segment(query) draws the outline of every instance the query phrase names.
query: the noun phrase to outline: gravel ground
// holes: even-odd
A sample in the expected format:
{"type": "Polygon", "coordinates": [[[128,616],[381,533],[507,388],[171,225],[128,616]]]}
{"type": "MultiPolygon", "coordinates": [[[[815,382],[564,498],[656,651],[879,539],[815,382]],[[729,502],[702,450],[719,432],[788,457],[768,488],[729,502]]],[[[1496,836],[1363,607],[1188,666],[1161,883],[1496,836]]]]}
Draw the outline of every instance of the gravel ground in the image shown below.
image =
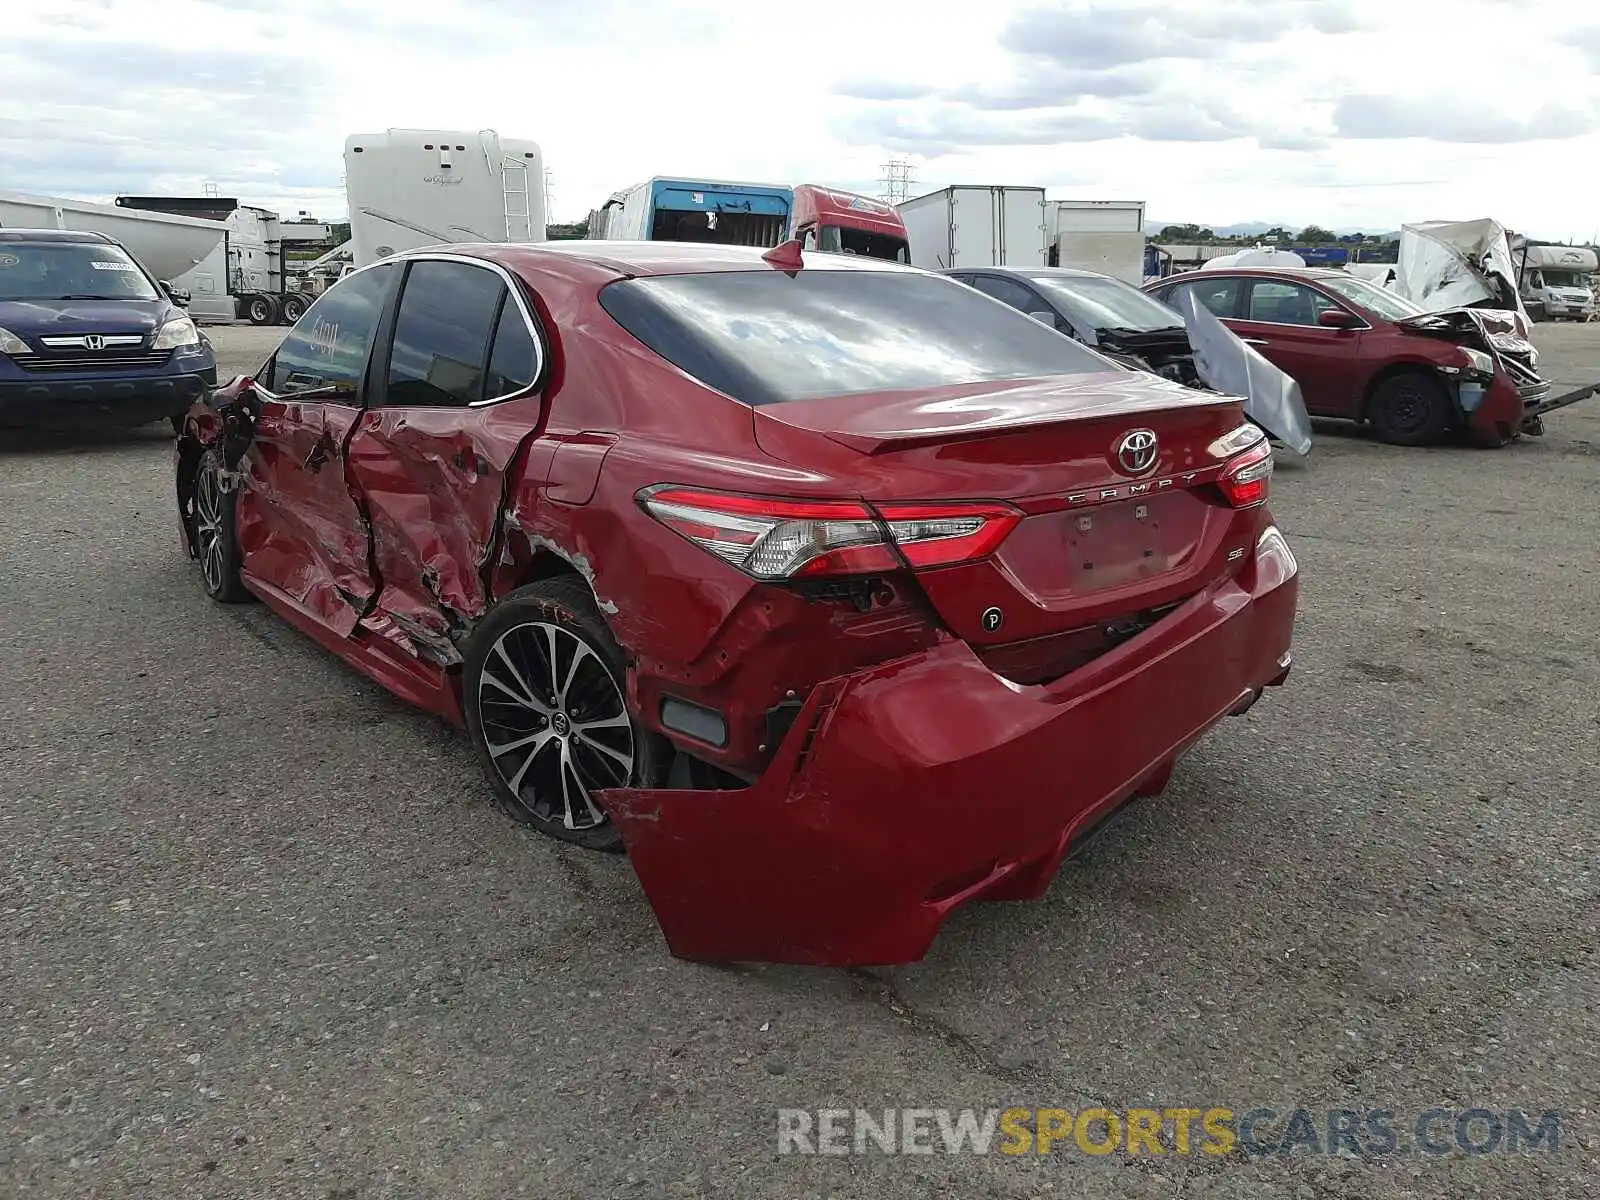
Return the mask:
{"type": "MultiPolygon", "coordinates": [[[[1596,880],[1600,399],[1551,417],[1549,436],[1500,451],[1391,449],[1330,425],[1307,463],[1281,467],[1272,502],[1304,568],[1292,683],[1200,744],[1164,796],[1134,808],[1036,904],[980,906],[957,915],[921,965],[877,972],[700,966],[669,957],[626,859],[587,855],[526,834],[492,811],[464,738],[403,706],[261,609],[213,606],[176,546],[167,438],[158,427],[129,436],[0,442],[0,629],[0,836],[10,863],[0,884],[0,1195],[14,1197],[495,1198],[518,1196],[958,1197],[1593,1197],[1600,1188],[1592,1118],[1600,1082],[1596,880]],[[776,1108],[1085,1106],[1394,1109],[1401,1127],[1430,1106],[1567,1110],[1561,1149],[1515,1156],[1229,1157],[777,1156],[776,1108]]],[[[1548,374],[1566,382],[1600,376],[1600,325],[1538,328],[1548,374]]],[[[255,367],[275,332],[233,327],[211,331],[229,369],[255,367]]]]}

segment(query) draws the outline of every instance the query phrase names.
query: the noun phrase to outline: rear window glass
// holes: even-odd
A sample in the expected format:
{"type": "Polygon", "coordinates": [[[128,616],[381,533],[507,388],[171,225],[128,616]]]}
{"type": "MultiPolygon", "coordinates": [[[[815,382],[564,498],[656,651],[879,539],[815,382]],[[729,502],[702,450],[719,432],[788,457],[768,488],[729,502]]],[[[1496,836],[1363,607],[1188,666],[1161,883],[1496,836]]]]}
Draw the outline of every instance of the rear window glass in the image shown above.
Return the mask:
{"type": "Polygon", "coordinates": [[[913,273],[803,270],[792,276],[777,270],[649,277],[610,284],[600,294],[601,303],[615,320],[656,353],[704,383],[746,403],[756,405],[872,391],[910,389],[999,380],[1114,371],[1118,368],[1043,324],[948,278],[913,273]]]}

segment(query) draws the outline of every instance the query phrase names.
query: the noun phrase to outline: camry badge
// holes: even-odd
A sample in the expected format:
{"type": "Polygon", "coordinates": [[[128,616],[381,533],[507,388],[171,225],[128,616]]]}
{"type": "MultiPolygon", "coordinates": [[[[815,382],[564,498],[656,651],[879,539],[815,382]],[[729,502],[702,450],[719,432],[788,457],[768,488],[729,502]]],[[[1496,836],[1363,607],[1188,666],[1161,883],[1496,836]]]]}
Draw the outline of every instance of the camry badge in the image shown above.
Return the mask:
{"type": "Polygon", "coordinates": [[[1158,443],[1156,434],[1150,429],[1135,429],[1125,434],[1117,445],[1116,451],[1117,463],[1123,472],[1130,475],[1140,475],[1151,469],[1156,463],[1158,456],[1158,443]]]}

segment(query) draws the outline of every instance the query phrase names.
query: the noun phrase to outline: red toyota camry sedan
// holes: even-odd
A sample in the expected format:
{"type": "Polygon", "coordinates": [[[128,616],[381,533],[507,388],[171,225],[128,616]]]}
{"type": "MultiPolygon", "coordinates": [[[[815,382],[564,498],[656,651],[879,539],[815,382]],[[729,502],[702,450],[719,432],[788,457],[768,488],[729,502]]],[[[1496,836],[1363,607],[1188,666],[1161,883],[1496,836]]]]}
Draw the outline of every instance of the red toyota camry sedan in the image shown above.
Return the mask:
{"type": "Polygon", "coordinates": [[[1161,791],[1178,757],[1221,717],[1241,712],[1289,673],[1298,566],[1266,509],[1272,450],[1234,397],[1199,391],[1124,367],[957,281],[879,260],[707,245],[581,242],[417,250],[352,273],[320,297],[253,378],[235,380],[190,411],[176,447],[176,484],[184,542],[214,600],[256,599],[395,692],[468,730],[497,801],[515,819],[588,848],[626,848],[674,954],[694,958],[879,965],[919,959],[950,910],[968,900],[1036,898],[1089,829],[1128,799],[1161,791]]]}

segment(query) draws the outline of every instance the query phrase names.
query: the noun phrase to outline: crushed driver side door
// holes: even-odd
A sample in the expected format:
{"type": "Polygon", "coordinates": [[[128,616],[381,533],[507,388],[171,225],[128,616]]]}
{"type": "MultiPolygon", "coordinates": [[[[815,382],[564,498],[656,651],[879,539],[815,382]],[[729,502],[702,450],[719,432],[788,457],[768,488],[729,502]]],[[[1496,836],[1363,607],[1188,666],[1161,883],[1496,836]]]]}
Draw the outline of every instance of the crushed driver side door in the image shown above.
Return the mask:
{"type": "Polygon", "coordinates": [[[252,439],[237,469],[244,476],[237,507],[237,532],[245,581],[340,637],[350,636],[374,593],[367,528],[346,473],[345,449],[363,409],[367,373],[377,332],[397,273],[392,264],[381,264],[347,276],[317,300],[285,338],[256,383],[257,412],[252,439]]]}

